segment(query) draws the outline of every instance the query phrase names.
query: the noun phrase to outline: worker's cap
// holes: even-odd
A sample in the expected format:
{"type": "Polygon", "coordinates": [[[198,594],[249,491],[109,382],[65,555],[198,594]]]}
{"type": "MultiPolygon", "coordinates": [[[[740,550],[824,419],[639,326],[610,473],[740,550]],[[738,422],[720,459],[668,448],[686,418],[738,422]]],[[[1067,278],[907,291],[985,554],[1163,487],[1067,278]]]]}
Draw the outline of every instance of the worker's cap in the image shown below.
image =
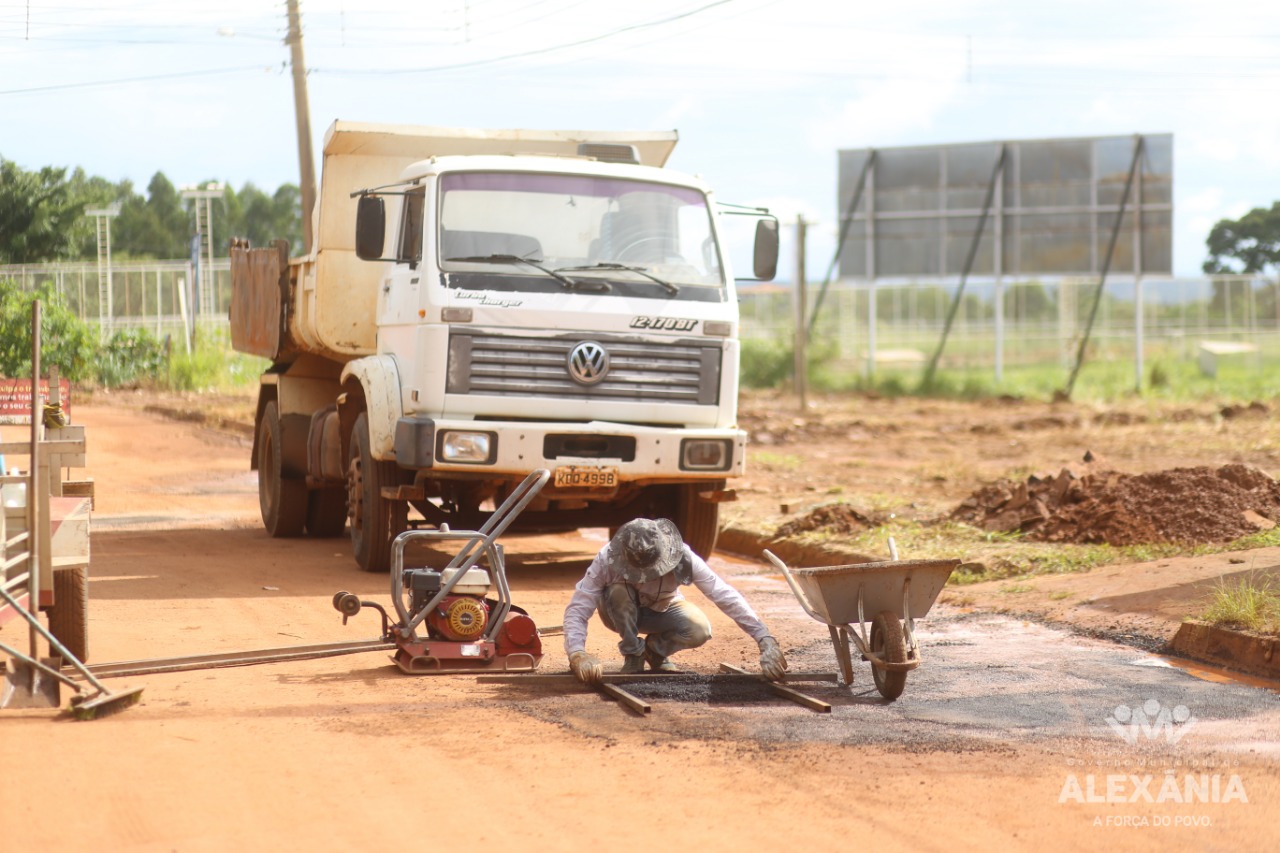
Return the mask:
{"type": "Polygon", "coordinates": [[[637,584],[655,580],[671,572],[680,564],[683,553],[683,542],[680,532],[674,523],[667,519],[654,520],[641,518],[626,523],[620,528],[611,541],[608,558],[608,568],[620,571],[627,582],[637,584]]]}

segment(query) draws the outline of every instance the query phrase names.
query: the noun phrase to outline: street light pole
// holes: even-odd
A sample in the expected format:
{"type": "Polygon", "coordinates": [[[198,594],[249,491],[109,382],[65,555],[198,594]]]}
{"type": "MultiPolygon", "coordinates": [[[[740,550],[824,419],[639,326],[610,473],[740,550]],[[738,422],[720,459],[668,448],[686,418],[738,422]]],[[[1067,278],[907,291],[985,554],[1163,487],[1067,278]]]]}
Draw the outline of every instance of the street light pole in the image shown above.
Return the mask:
{"type": "Polygon", "coordinates": [[[215,278],[213,274],[212,221],[211,200],[223,198],[226,188],[220,183],[212,183],[200,188],[183,187],[180,197],[194,201],[196,232],[201,241],[201,247],[204,251],[205,259],[199,266],[195,284],[197,288],[196,317],[212,315],[216,309],[216,300],[214,292],[215,278]]]}
{"type": "MultiPolygon", "coordinates": [[[[110,234],[110,219],[120,214],[120,203],[115,203],[102,208],[85,209],[84,214],[95,218],[95,227],[97,238],[98,277],[99,289],[99,319],[100,341],[105,342],[109,336],[109,331],[114,319],[113,303],[111,282],[112,276],[110,234]]],[[[81,303],[79,314],[84,317],[84,305],[81,303]]]]}

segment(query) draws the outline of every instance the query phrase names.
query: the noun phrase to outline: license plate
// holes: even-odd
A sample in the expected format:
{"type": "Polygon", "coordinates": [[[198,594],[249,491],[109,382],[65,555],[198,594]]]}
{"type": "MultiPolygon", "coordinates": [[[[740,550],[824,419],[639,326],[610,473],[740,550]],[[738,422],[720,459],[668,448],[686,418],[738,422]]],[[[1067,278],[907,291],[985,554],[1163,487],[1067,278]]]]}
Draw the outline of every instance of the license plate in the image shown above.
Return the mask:
{"type": "Polygon", "coordinates": [[[617,468],[609,467],[585,467],[563,466],[555,469],[553,482],[556,488],[613,488],[617,486],[618,480],[618,473],[617,468]]]}

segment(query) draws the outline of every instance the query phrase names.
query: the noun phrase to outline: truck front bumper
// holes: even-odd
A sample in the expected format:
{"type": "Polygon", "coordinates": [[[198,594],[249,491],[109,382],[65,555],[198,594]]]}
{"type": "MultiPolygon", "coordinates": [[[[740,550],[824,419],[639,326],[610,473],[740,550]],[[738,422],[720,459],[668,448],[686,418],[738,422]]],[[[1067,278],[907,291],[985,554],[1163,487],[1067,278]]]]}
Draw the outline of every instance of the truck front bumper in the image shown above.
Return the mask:
{"type": "Polygon", "coordinates": [[[745,431],[733,429],[650,427],[599,421],[572,423],[476,421],[409,416],[397,421],[394,442],[395,459],[400,466],[446,476],[474,474],[483,477],[522,477],[536,468],[571,468],[611,471],[619,485],[674,482],[742,476],[745,464],[745,431]]]}

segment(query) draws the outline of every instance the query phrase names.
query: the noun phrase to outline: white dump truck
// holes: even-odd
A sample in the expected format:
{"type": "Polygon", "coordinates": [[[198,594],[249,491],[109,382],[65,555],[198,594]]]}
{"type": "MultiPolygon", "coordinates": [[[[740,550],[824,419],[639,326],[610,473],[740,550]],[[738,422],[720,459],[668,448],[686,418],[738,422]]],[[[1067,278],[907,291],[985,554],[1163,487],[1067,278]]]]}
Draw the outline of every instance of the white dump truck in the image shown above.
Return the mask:
{"type": "Polygon", "coordinates": [[[291,260],[285,242],[255,249],[233,239],[231,325],[233,346],[273,362],[261,378],[251,465],[258,470],[262,520],[271,536],[338,536],[348,525],[358,565],[368,571],[386,570],[394,537],[412,525],[474,529],[533,469],[549,468],[553,479],[517,523],[524,531],[616,526],[636,516],[670,517],[696,552],[708,555],[716,541],[720,503],[733,497],[726,481],[744,472],[744,435],[737,425],[739,311],[722,229],[726,213],[754,216],[753,279],[772,279],[777,262],[777,221],[762,209],[722,207],[699,179],[662,168],[676,142],[676,133],[462,130],[336,121],[326,132],[311,251],[291,260]]]}

